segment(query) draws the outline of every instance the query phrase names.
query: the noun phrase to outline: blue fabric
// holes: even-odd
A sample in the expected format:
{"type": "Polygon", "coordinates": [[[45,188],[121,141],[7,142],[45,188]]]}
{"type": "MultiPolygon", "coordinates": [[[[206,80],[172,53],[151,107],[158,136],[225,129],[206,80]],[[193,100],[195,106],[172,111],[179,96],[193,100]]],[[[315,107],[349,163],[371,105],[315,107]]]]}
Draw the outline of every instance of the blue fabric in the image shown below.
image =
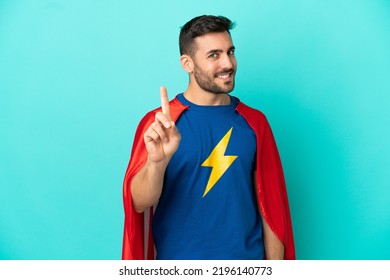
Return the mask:
{"type": "Polygon", "coordinates": [[[191,103],[181,94],[177,97],[183,104],[191,106],[181,116],[176,123],[182,137],[178,150],[170,161],[165,174],[163,191],[156,209],[153,221],[153,235],[157,252],[157,259],[264,259],[264,247],[262,237],[262,225],[254,194],[253,175],[255,168],[256,141],[255,134],[244,119],[235,109],[238,102],[237,98],[231,97],[231,104],[226,106],[199,106],[191,103]],[[205,190],[214,167],[205,166],[205,162],[217,145],[224,146],[219,142],[224,138],[227,145],[224,156],[214,159],[214,166],[226,160],[227,156],[231,156],[231,161],[223,174],[213,171],[216,182],[205,195],[205,190]]]}

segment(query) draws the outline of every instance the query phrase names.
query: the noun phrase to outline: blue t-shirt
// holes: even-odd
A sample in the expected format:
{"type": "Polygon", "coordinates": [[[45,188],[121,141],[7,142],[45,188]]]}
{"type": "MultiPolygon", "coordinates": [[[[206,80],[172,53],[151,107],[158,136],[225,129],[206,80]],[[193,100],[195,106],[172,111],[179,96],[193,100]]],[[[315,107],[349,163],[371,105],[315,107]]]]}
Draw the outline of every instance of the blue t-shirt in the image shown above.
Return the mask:
{"type": "Polygon", "coordinates": [[[157,253],[157,259],[264,259],[264,248],[262,236],[262,225],[254,192],[253,176],[255,168],[256,142],[256,135],[245,120],[235,109],[238,103],[237,99],[232,96],[230,105],[222,106],[202,106],[196,105],[186,100],[183,94],[178,94],[178,99],[185,105],[189,105],[188,109],[184,111],[175,124],[181,133],[181,141],[178,149],[170,161],[165,174],[163,190],[154,215],[153,224],[153,236],[157,253]]]}

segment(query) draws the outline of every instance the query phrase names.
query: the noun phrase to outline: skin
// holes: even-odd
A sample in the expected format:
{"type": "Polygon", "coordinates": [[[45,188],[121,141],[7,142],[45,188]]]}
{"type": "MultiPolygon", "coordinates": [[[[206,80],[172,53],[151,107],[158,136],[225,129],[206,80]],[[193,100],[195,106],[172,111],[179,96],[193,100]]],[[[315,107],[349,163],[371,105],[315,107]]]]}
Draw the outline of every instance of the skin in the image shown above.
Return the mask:
{"type": "Polygon", "coordinates": [[[189,85],[184,95],[188,100],[195,104],[202,105],[227,105],[231,102],[227,93],[231,92],[234,88],[234,80],[237,64],[234,52],[234,46],[228,32],[221,33],[209,33],[199,37],[195,38],[195,43],[196,51],[193,57],[186,54],[182,55],[180,60],[183,68],[189,75],[190,79],[189,85]],[[204,76],[204,80],[208,80],[209,83],[220,89],[219,93],[203,88],[197,80],[198,75],[204,76]],[[218,78],[218,74],[231,73],[227,79],[218,78]]]}
{"type": "MultiPolygon", "coordinates": [[[[235,77],[237,62],[234,53],[234,46],[230,34],[226,31],[225,32],[211,33],[195,38],[195,52],[192,56],[185,54],[180,57],[182,67],[189,75],[189,85],[184,94],[187,100],[195,104],[213,106],[230,104],[228,93],[234,89],[235,77]]],[[[164,175],[167,165],[179,146],[181,135],[171,117],[166,87],[160,87],[161,111],[155,114],[155,120],[146,131],[144,135],[144,140],[148,154],[147,162],[133,178],[131,185],[133,204],[136,211],[141,213],[158,202],[162,192],[164,175]]],[[[271,229],[264,217],[262,215],[263,227],[263,236],[265,248],[266,259],[283,259],[284,253],[284,246],[271,229]]]]}

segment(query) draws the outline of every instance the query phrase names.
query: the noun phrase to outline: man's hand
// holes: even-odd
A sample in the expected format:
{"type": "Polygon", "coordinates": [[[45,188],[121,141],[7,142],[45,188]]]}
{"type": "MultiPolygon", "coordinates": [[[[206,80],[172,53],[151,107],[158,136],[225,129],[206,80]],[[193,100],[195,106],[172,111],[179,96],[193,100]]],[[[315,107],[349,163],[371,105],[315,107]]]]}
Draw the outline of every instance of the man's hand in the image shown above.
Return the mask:
{"type": "Polygon", "coordinates": [[[181,136],[175,124],[172,120],[170,113],[169,103],[166,88],[162,86],[160,90],[162,112],[157,112],[155,116],[155,120],[149,127],[144,134],[144,140],[148,153],[149,161],[154,162],[159,162],[165,160],[170,160],[170,159],[176,151],[179,145],[181,138],[181,136]]]}
{"type": "Polygon", "coordinates": [[[145,164],[133,178],[131,184],[131,189],[133,205],[134,209],[140,213],[151,206],[158,202],[162,192],[164,176],[169,161],[178,148],[181,138],[181,136],[171,117],[169,103],[166,88],[161,86],[160,91],[162,112],[157,112],[155,115],[155,120],[148,128],[144,134],[144,141],[148,154],[148,159],[145,164]]]}

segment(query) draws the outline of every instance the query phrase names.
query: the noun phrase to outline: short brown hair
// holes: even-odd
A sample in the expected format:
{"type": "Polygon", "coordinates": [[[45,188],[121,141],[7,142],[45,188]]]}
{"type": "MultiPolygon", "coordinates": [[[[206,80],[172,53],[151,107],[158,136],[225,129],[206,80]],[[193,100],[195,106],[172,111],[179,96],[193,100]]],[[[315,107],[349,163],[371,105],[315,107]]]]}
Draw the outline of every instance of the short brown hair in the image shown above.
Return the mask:
{"type": "Polygon", "coordinates": [[[225,17],[221,16],[217,16],[203,15],[204,16],[199,16],[192,19],[184,25],[181,29],[179,39],[179,43],[180,55],[187,54],[193,56],[195,51],[194,46],[194,39],[205,34],[213,32],[222,32],[226,31],[230,34],[229,30],[234,29],[235,25],[232,21],[225,17]]]}

